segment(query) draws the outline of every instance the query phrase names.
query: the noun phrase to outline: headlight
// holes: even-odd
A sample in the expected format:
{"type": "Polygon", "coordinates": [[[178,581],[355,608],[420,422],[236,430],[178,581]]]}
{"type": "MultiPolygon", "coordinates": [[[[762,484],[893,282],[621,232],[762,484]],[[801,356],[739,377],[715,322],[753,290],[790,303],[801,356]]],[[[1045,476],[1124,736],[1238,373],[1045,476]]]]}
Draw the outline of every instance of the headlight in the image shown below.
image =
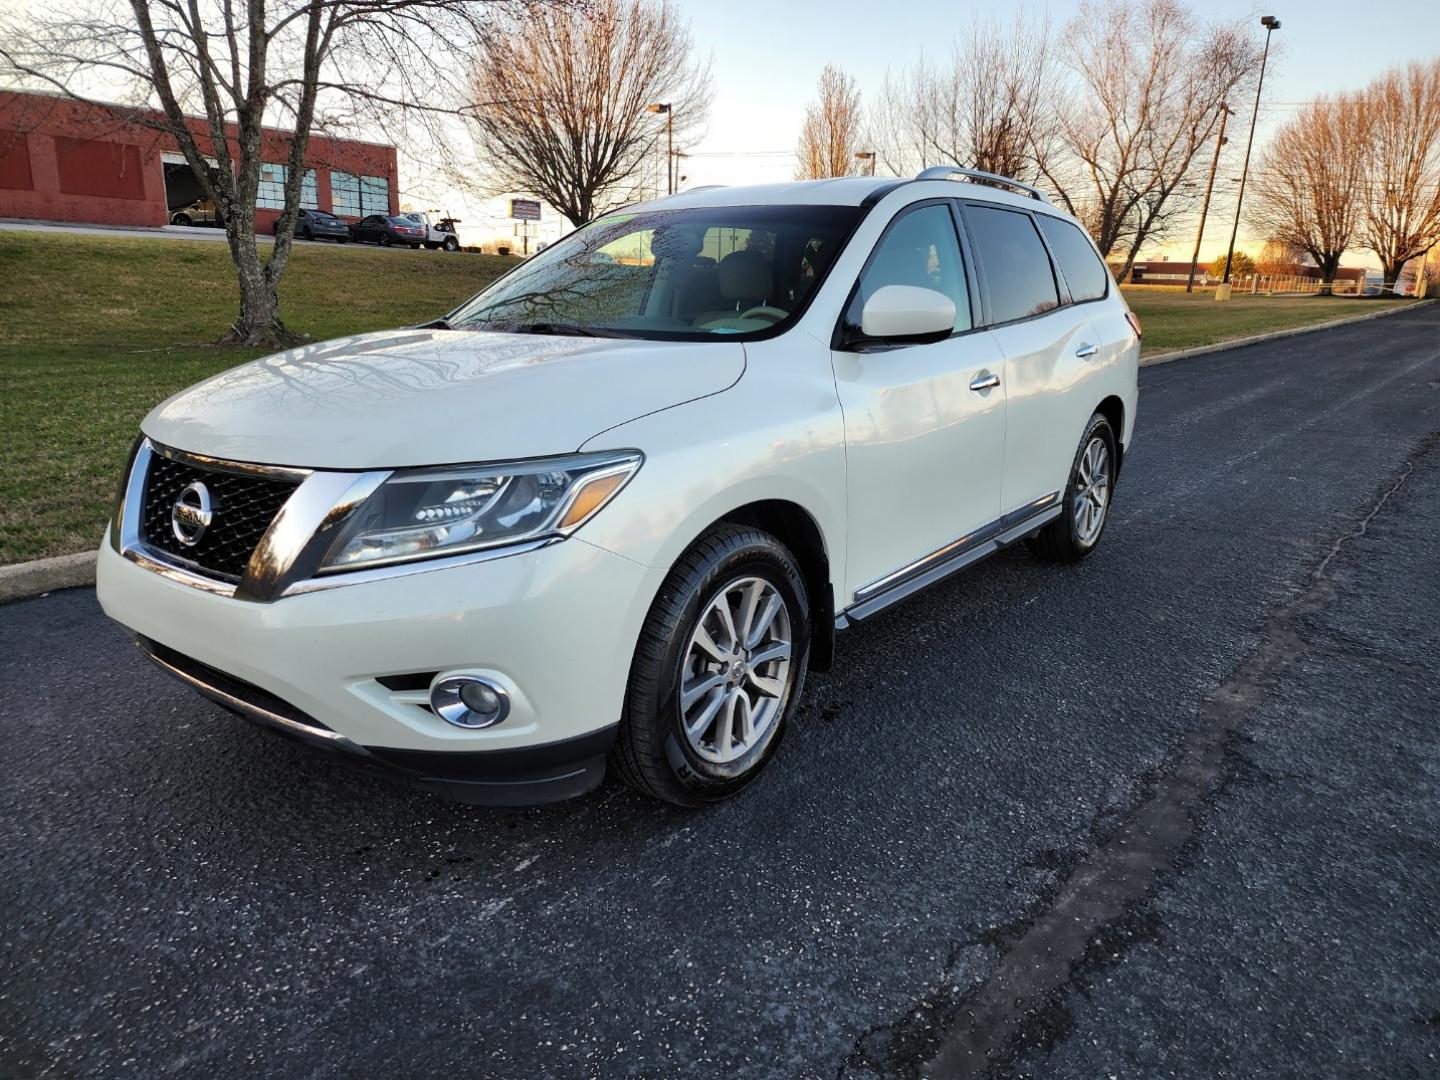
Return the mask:
{"type": "Polygon", "coordinates": [[[643,461],[639,452],[625,451],[470,466],[400,470],[391,475],[354,514],[329,549],[319,569],[330,572],[452,554],[547,537],[568,535],[592,516],[621,489],[643,461]]]}

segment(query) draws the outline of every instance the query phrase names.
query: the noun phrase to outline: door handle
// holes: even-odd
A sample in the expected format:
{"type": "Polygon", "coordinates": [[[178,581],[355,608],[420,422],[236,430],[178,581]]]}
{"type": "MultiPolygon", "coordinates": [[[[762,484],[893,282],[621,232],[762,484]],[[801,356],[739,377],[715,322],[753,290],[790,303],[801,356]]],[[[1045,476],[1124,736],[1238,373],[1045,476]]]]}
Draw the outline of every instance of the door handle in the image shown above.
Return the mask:
{"type": "Polygon", "coordinates": [[[1001,381],[1000,376],[994,373],[983,371],[970,380],[969,388],[973,391],[984,391],[999,386],[1001,381]]]}
{"type": "Polygon", "coordinates": [[[1078,358],[1087,358],[1096,354],[1098,348],[1093,344],[1084,344],[1077,349],[1074,355],[1078,358]]]}

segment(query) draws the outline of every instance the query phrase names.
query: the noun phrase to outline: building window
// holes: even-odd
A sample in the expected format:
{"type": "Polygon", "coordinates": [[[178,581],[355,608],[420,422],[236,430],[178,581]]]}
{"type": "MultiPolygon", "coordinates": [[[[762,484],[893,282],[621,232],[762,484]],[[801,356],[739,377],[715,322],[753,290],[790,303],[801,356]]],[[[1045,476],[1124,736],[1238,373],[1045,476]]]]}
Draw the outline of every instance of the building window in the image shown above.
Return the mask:
{"type": "MultiPolygon", "coordinates": [[[[267,163],[261,165],[260,180],[257,197],[257,208],[283,210],[285,203],[284,187],[287,174],[287,166],[279,164],[267,163]]],[[[305,171],[302,181],[299,206],[318,210],[318,204],[315,171],[310,169],[305,171]]]]}
{"type": "Polygon", "coordinates": [[[337,171],[331,173],[332,213],[350,217],[361,217],[371,214],[390,214],[390,204],[388,179],[384,177],[358,176],[337,171]]]}

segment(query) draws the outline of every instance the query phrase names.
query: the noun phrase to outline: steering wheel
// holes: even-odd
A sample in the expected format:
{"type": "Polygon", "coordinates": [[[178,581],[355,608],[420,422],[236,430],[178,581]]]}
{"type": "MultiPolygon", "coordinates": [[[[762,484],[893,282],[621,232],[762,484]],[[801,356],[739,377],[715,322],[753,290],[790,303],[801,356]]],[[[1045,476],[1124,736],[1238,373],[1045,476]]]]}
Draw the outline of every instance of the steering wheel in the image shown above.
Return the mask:
{"type": "Polygon", "coordinates": [[[761,305],[751,308],[740,313],[738,318],[742,320],[752,318],[766,318],[773,322],[778,322],[788,318],[790,313],[776,307],[761,305]]]}

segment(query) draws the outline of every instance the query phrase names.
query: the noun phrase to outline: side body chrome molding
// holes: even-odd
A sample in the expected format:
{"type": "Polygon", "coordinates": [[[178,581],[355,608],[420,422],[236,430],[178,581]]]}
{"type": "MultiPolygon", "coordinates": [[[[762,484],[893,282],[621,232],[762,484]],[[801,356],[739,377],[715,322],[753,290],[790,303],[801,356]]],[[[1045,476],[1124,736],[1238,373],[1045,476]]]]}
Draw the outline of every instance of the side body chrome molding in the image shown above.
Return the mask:
{"type": "Polygon", "coordinates": [[[1060,515],[1062,511],[1061,492],[1053,492],[990,523],[857,590],[852,604],[835,616],[836,629],[844,629],[850,622],[861,620],[957,572],[1022,539],[1060,515]]]}

